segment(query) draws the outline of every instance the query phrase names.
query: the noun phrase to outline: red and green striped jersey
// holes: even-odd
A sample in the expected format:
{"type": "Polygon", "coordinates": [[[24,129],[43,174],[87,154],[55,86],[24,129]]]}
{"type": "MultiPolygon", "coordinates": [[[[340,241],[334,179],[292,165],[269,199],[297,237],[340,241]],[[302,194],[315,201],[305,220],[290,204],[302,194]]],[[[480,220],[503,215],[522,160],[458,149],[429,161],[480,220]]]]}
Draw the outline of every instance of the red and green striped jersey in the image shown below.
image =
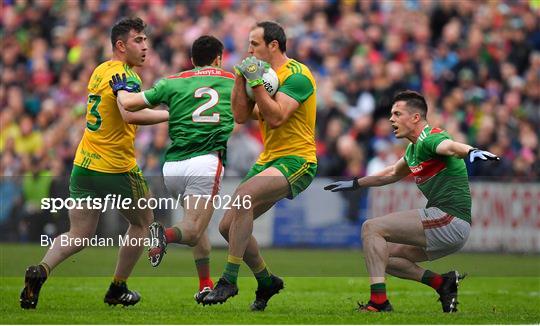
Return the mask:
{"type": "Polygon", "coordinates": [[[453,156],[447,156],[436,154],[436,148],[444,139],[452,139],[447,132],[438,128],[433,128],[427,125],[421,133],[416,142],[408,145],[404,158],[410,169],[417,185],[424,195],[428,200],[426,207],[436,207],[447,213],[471,223],[471,197],[467,172],[464,160],[453,156]]]}
{"type": "Polygon", "coordinates": [[[153,106],[161,103],[169,106],[169,136],[171,140],[171,144],[166,153],[165,161],[179,161],[217,151],[221,153],[225,165],[227,142],[234,126],[233,115],[231,109],[231,94],[234,83],[234,75],[217,67],[200,67],[161,79],[150,89],[143,92],[146,104],[153,106]]]}

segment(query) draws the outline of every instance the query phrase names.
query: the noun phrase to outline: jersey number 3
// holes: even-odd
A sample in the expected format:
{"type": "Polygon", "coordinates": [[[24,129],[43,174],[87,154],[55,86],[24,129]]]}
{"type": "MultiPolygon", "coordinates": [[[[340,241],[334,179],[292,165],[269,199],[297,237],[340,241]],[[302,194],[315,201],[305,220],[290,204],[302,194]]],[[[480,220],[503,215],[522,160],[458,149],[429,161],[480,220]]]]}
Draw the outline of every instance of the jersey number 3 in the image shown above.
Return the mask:
{"type": "Polygon", "coordinates": [[[95,132],[96,131],[101,127],[102,122],[102,118],[98,110],[98,107],[101,101],[101,97],[102,96],[90,94],[88,98],[88,105],[92,104],[91,108],[89,113],[96,119],[95,123],[90,123],[88,120],[86,125],[88,129],[95,132]]]}
{"type": "Polygon", "coordinates": [[[194,94],[194,98],[201,98],[205,95],[209,95],[210,99],[206,102],[198,107],[192,114],[192,121],[200,123],[219,123],[220,119],[219,113],[215,112],[211,115],[202,115],[205,111],[209,110],[218,104],[219,100],[219,95],[217,91],[209,87],[201,87],[196,90],[194,94]]]}

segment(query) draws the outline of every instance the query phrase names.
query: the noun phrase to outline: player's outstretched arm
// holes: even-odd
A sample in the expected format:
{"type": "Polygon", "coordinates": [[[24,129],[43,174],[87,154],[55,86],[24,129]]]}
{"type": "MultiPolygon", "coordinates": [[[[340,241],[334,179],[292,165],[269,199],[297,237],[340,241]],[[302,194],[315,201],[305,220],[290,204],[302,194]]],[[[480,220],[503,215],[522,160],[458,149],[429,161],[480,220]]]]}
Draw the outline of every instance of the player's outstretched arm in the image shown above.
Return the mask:
{"type": "Polygon", "coordinates": [[[144,100],[142,93],[130,93],[119,89],[117,97],[117,105],[123,119],[126,123],[138,125],[150,125],[168,121],[169,117],[169,112],[165,110],[156,110],[145,108],[148,106],[144,100]],[[127,109],[125,105],[130,105],[131,109],[127,109]]]}
{"type": "Polygon", "coordinates": [[[491,160],[499,160],[501,159],[491,152],[481,150],[473,147],[469,145],[454,141],[453,140],[445,139],[438,145],[436,149],[436,153],[440,155],[453,156],[461,158],[467,158],[470,163],[480,160],[484,161],[491,160]]]}
{"type": "Polygon", "coordinates": [[[362,178],[355,177],[353,180],[334,182],[324,187],[324,189],[334,192],[356,190],[362,187],[366,187],[381,186],[396,182],[409,175],[411,172],[407,164],[403,158],[402,158],[393,165],[387,167],[381,171],[371,176],[367,176],[362,178]]]}
{"type": "Polygon", "coordinates": [[[125,72],[122,76],[118,74],[113,75],[109,83],[114,95],[117,96],[117,101],[118,105],[129,111],[136,111],[141,110],[148,107],[141,92],[140,87],[138,84],[129,83],[127,79],[125,72]]]}
{"type": "Polygon", "coordinates": [[[117,102],[119,106],[130,112],[134,112],[145,109],[150,106],[145,102],[142,92],[135,93],[131,93],[123,90],[119,90],[117,96],[117,102]]]}
{"type": "Polygon", "coordinates": [[[113,90],[113,94],[117,96],[117,105],[120,113],[123,119],[126,123],[140,125],[150,125],[168,121],[169,117],[168,111],[162,110],[153,110],[146,108],[149,106],[145,100],[138,84],[129,84],[125,74],[120,75],[118,74],[114,74],[109,82],[109,84],[113,90]]]}
{"type": "Polygon", "coordinates": [[[138,125],[150,125],[169,121],[169,112],[166,110],[157,110],[145,108],[136,112],[130,112],[126,110],[119,105],[118,107],[123,119],[126,123],[138,125]]]}

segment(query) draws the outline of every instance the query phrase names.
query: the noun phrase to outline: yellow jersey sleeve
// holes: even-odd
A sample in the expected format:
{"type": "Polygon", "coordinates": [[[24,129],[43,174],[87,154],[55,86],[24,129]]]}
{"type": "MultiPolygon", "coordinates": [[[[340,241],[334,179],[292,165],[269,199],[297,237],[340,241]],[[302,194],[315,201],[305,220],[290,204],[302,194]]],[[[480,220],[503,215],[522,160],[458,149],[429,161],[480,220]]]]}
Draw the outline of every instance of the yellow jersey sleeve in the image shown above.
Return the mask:
{"type": "Polygon", "coordinates": [[[117,105],[116,99],[109,85],[109,81],[114,74],[126,74],[129,83],[135,83],[141,86],[141,79],[131,68],[120,61],[108,61],[98,66],[94,71],[88,84],[88,94],[86,116],[86,127],[81,141],[78,147],[73,164],[92,170],[108,173],[122,173],[133,169],[136,165],[134,145],[136,126],[124,122],[117,105]]]}
{"type": "Polygon", "coordinates": [[[279,91],[295,99],[300,105],[288,120],[278,128],[272,129],[268,126],[264,120],[260,119],[259,122],[264,145],[264,150],[259,157],[257,164],[264,164],[275,160],[281,157],[292,155],[302,157],[308,162],[313,163],[317,162],[316,154],[315,135],[316,107],[316,83],[308,67],[290,58],[285,64],[276,71],[279,81],[279,91]]]}

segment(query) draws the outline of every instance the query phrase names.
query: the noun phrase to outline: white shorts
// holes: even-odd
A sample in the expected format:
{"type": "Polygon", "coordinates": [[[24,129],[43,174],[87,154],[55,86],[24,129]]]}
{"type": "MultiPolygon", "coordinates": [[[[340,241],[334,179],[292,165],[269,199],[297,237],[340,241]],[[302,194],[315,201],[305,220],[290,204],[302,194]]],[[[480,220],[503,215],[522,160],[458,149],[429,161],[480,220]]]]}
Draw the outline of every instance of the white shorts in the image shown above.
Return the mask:
{"type": "Polygon", "coordinates": [[[471,225],[466,221],[448,214],[436,207],[428,207],[430,208],[419,209],[419,213],[423,226],[427,245],[425,250],[429,260],[434,260],[448,255],[458,251],[464,246],[469,236],[471,225]]]}
{"type": "Polygon", "coordinates": [[[221,159],[216,152],[211,154],[203,155],[180,161],[165,162],[163,169],[164,183],[168,190],[174,197],[192,195],[207,195],[214,196],[218,194],[220,189],[221,183],[223,176],[223,167],[221,159]]]}

